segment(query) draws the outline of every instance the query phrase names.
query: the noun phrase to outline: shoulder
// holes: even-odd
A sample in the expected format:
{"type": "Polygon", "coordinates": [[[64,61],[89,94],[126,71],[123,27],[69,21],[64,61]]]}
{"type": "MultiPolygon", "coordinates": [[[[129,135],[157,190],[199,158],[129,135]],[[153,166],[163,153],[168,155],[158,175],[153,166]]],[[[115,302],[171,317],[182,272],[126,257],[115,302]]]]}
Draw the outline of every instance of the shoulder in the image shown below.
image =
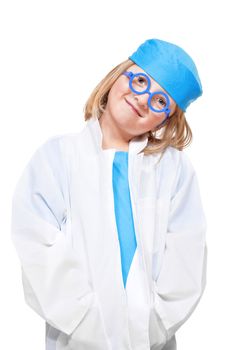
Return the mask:
{"type": "Polygon", "coordinates": [[[28,161],[21,171],[19,178],[16,185],[19,189],[26,184],[32,188],[34,187],[38,188],[45,187],[53,187],[55,183],[58,185],[62,193],[67,193],[68,174],[67,159],[67,155],[65,151],[65,147],[69,148],[68,145],[74,143],[78,133],[69,133],[65,134],[54,135],[44,140],[32,153],[28,161]]]}
{"type": "Polygon", "coordinates": [[[188,155],[184,150],[180,151],[176,149],[173,147],[169,147],[167,151],[167,156],[170,161],[174,166],[173,183],[172,192],[172,196],[174,196],[180,189],[185,188],[192,190],[191,189],[193,181],[196,181],[196,172],[190,159],[188,155]]]}
{"type": "Polygon", "coordinates": [[[189,157],[185,151],[183,150],[181,151],[171,146],[168,146],[163,153],[155,153],[151,154],[146,157],[147,163],[156,168],[161,173],[165,175],[165,177],[171,176],[179,172],[188,171],[193,173],[194,169],[191,161],[189,157]]]}
{"type": "Polygon", "coordinates": [[[74,143],[78,133],[69,133],[65,134],[54,135],[44,140],[32,153],[26,165],[23,169],[23,171],[36,177],[44,177],[49,175],[47,174],[52,174],[58,179],[62,182],[64,178],[67,171],[67,155],[66,148],[70,148],[70,144],[74,143]]]}
{"type": "Polygon", "coordinates": [[[77,133],[70,133],[54,135],[48,138],[42,142],[39,146],[37,150],[42,151],[53,151],[51,150],[57,151],[63,147],[64,147],[67,145],[74,143],[77,138],[79,134],[79,132],[75,132],[77,133]]]}
{"type": "Polygon", "coordinates": [[[163,161],[170,164],[174,168],[179,169],[183,171],[187,170],[188,171],[194,171],[194,169],[191,161],[187,153],[183,150],[181,151],[173,147],[169,146],[165,151],[161,159],[163,161]]]}
{"type": "Polygon", "coordinates": [[[195,171],[188,155],[184,150],[180,151],[173,147],[168,146],[163,154],[159,163],[159,174],[160,176],[166,184],[165,187],[170,189],[172,196],[181,187],[186,183],[190,183],[195,175],[195,171]]]}
{"type": "Polygon", "coordinates": [[[72,148],[72,145],[74,145],[78,138],[79,132],[75,132],[77,133],[70,133],[54,135],[44,140],[36,149],[33,154],[31,158],[31,162],[34,159],[42,159],[46,160],[52,165],[55,163],[61,162],[65,158],[72,148]]]}

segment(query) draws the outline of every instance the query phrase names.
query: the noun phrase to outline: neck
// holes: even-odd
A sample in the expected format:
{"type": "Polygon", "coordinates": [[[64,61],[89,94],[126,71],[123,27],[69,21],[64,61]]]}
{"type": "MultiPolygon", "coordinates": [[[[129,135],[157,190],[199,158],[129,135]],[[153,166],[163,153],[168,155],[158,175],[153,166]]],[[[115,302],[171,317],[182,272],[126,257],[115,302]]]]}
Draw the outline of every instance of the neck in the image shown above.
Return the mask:
{"type": "Polygon", "coordinates": [[[118,150],[124,151],[128,151],[130,138],[125,135],[121,134],[119,129],[112,123],[109,123],[110,118],[105,118],[103,114],[99,119],[99,123],[101,128],[103,137],[102,140],[102,148],[105,149],[111,148],[115,148],[118,150]]]}

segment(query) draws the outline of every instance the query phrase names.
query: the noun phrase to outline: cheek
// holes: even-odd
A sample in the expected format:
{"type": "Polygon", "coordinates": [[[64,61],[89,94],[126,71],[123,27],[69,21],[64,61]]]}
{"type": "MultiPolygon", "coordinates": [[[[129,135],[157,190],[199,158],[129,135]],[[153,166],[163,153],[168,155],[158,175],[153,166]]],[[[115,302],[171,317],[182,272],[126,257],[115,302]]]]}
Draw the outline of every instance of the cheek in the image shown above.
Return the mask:
{"type": "Polygon", "coordinates": [[[111,90],[110,95],[111,100],[115,101],[119,100],[119,99],[121,95],[122,94],[120,89],[118,88],[111,90]]]}
{"type": "Polygon", "coordinates": [[[110,108],[114,108],[115,109],[119,106],[120,109],[120,105],[119,105],[123,100],[125,93],[126,93],[124,88],[120,85],[122,84],[117,84],[115,83],[111,89],[108,96],[108,100],[107,103],[110,108]]]}
{"type": "Polygon", "coordinates": [[[107,105],[109,110],[113,111],[117,108],[118,104],[118,95],[113,91],[111,91],[108,96],[108,98],[107,105]]]}
{"type": "Polygon", "coordinates": [[[147,123],[148,129],[152,130],[154,129],[160,124],[164,121],[165,117],[166,116],[163,115],[159,116],[151,116],[147,123]]]}

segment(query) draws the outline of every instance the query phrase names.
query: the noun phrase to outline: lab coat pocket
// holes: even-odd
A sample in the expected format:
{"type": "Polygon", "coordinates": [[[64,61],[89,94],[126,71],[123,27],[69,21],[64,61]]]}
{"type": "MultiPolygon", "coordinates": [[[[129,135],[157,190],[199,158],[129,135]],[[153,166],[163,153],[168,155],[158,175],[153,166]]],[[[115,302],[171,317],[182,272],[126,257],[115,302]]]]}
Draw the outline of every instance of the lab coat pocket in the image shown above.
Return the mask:
{"type": "Polygon", "coordinates": [[[94,294],[93,303],[88,311],[82,320],[74,331],[70,336],[69,345],[68,349],[71,350],[107,350],[111,349],[110,344],[105,331],[104,321],[103,320],[99,304],[98,299],[95,293],[94,294]]]}
{"type": "Polygon", "coordinates": [[[156,308],[154,300],[154,296],[155,290],[154,291],[155,286],[155,282],[153,282],[153,289],[152,294],[150,311],[149,324],[149,333],[150,345],[151,349],[155,349],[158,350],[162,349],[165,344],[166,344],[168,337],[167,332],[156,310],[156,308]]]}

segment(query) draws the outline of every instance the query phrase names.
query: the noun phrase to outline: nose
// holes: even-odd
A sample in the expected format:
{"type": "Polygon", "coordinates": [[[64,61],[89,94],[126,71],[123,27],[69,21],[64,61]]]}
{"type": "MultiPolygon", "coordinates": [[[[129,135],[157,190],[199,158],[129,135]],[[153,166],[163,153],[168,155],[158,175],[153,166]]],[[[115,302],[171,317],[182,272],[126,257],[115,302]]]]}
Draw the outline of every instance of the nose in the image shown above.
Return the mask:
{"type": "Polygon", "coordinates": [[[148,101],[149,95],[146,93],[138,95],[134,95],[135,100],[137,100],[138,104],[143,107],[146,108],[148,107],[148,101]]]}

